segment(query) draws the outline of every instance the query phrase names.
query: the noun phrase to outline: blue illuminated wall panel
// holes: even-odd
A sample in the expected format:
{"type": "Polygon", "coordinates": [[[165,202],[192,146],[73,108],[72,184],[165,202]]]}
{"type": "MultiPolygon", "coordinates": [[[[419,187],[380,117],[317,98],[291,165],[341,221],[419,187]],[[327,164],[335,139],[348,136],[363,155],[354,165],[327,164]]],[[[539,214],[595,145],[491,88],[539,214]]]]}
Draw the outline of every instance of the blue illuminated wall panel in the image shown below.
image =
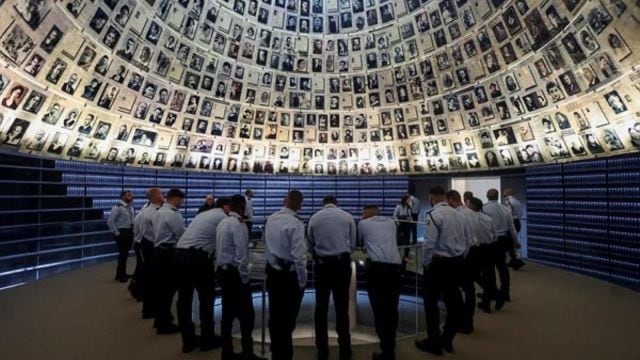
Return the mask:
{"type": "Polygon", "coordinates": [[[638,290],[640,289],[640,156],[636,155],[527,168],[528,223],[528,257],[537,261],[596,277],[638,290]]]}
{"type": "Polygon", "coordinates": [[[390,215],[399,199],[407,190],[409,178],[402,176],[376,177],[315,177],[296,175],[244,175],[158,170],[60,160],[45,160],[16,154],[0,153],[0,276],[0,289],[30,281],[97,262],[114,259],[116,251],[112,236],[105,223],[111,207],[118,202],[121,190],[131,190],[135,195],[134,207],[139,210],[146,201],[144,195],[147,188],[157,186],[165,191],[173,187],[181,188],[187,196],[182,212],[188,222],[195,216],[206,195],[212,194],[217,197],[243,193],[245,189],[252,188],[255,193],[254,203],[255,213],[253,237],[259,236],[266,216],[281,208],[284,196],[289,189],[296,188],[303,192],[305,199],[300,215],[305,220],[322,207],[322,198],[329,194],[337,194],[341,207],[359,217],[363,205],[374,204],[383,206],[383,213],[390,215]]]}

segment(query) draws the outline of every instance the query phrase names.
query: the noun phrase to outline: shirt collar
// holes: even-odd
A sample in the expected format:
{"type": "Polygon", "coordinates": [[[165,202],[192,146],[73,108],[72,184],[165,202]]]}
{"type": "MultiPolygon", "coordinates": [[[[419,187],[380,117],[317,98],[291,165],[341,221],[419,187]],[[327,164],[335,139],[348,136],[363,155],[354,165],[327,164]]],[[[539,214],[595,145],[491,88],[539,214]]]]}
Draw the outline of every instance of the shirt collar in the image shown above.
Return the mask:
{"type": "Polygon", "coordinates": [[[163,206],[164,207],[170,208],[172,210],[176,210],[177,212],[177,208],[171,204],[167,202],[165,202],[163,206]]]}
{"type": "Polygon", "coordinates": [[[132,206],[131,205],[131,204],[126,202],[122,200],[121,199],[121,204],[126,207],[132,206]]]}
{"type": "Polygon", "coordinates": [[[242,219],[242,217],[238,214],[236,212],[230,211],[228,215],[228,216],[233,217],[235,217],[239,219],[242,219]]]}
{"type": "Polygon", "coordinates": [[[446,201],[442,201],[438,203],[433,206],[433,208],[443,206],[449,206],[447,202],[446,201]]]}
{"type": "Polygon", "coordinates": [[[336,208],[338,207],[334,204],[329,203],[329,204],[324,205],[323,208],[336,208]]]}
{"type": "Polygon", "coordinates": [[[281,212],[283,212],[292,215],[296,217],[298,216],[296,212],[289,208],[285,206],[281,208],[281,212]]]}

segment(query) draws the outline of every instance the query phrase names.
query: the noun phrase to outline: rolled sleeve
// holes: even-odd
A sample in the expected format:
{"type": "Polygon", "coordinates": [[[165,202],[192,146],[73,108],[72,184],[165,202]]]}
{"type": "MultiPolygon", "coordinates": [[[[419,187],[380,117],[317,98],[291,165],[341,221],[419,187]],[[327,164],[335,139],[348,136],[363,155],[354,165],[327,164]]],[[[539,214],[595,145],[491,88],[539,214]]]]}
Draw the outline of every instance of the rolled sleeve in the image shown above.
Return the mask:
{"type": "Polygon", "coordinates": [[[304,288],[306,284],[306,256],[307,248],[304,237],[304,225],[301,223],[291,229],[292,232],[290,237],[291,241],[291,257],[292,257],[297,275],[299,287],[304,288]]]}
{"type": "Polygon", "coordinates": [[[243,223],[239,222],[234,225],[233,232],[233,238],[235,246],[235,261],[238,265],[238,270],[241,277],[242,282],[246,285],[249,281],[248,262],[248,231],[247,226],[243,223]]]}

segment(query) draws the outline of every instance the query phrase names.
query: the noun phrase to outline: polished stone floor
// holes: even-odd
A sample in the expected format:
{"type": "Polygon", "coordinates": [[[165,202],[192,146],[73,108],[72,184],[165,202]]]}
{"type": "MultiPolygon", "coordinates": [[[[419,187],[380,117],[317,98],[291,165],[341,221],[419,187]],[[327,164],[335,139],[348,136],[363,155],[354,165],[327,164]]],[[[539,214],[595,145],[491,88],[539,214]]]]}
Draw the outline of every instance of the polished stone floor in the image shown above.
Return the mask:
{"type": "MultiPolygon", "coordinates": [[[[476,316],[476,332],[471,335],[461,335],[456,340],[456,354],[444,356],[451,359],[531,360],[538,359],[551,359],[640,360],[640,294],[608,283],[556,269],[530,263],[522,270],[513,274],[513,301],[500,312],[489,315],[481,313],[476,316]]],[[[152,331],[151,322],[139,319],[139,305],[129,297],[125,285],[111,281],[113,264],[107,263],[71,272],[0,292],[0,360],[59,359],[63,360],[166,359],[219,359],[219,352],[196,353],[185,355],[180,353],[180,339],[178,335],[158,336],[152,331]]],[[[399,342],[398,359],[405,360],[434,358],[414,348],[412,338],[399,342]]],[[[376,345],[356,345],[354,349],[354,359],[369,359],[376,345]]],[[[296,359],[313,360],[315,352],[312,346],[298,346],[295,355],[296,359]]]]}

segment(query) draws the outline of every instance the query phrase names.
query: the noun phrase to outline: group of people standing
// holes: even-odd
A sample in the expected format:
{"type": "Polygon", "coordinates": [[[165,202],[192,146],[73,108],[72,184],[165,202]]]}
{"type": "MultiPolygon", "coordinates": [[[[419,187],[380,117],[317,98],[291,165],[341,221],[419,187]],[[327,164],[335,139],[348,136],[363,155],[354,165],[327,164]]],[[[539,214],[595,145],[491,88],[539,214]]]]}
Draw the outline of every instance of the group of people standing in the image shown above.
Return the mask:
{"type": "Polygon", "coordinates": [[[222,359],[261,360],[253,351],[254,310],[248,270],[250,222],[245,220],[253,215],[251,200],[254,192],[247,190],[244,196],[240,194],[217,199],[209,198],[187,228],[180,210],[186,196],[180,189],[171,189],[165,194],[158,188],[150,188],[147,192],[147,203],[135,216],[132,205],[133,197],[131,192],[125,191],[121,194],[121,202],[113,207],[108,222],[115,236],[120,253],[115,278],[122,282],[127,281],[126,262],[128,252],[133,241],[137,260],[135,272],[130,287],[133,296],[142,302],[142,319],[153,319],[157,334],[169,334],[182,333],[182,352],[187,353],[198,348],[202,351],[222,348],[222,359]],[[214,325],[213,306],[215,297],[216,280],[221,288],[222,314],[220,326],[220,335],[215,334],[214,325]],[[242,353],[234,353],[232,337],[232,324],[235,319],[239,320],[242,336],[242,353]],[[196,330],[192,318],[193,290],[197,290],[200,306],[200,335],[196,335],[196,330]],[[171,311],[174,296],[177,292],[177,326],[171,311]]]}
{"type": "MultiPolygon", "coordinates": [[[[150,188],[147,193],[148,203],[135,217],[131,204],[133,198],[130,192],[123,192],[121,203],[113,207],[109,222],[121,250],[115,279],[126,282],[125,264],[128,244],[134,241],[137,259],[134,294],[143,301],[142,318],[155,318],[154,325],[158,334],[182,333],[183,352],[222,348],[222,359],[261,359],[253,353],[254,310],[248,269],[249,257],[249,230],[244,215],[253,194],[250,190],[245,194],[214,200],[210,198],[187,228],[179,210],[185,194],[176,188],[168,191],[165,198],[159,188],[150,188]],[[214,333],[213,309],[216,281],[220,283],[222,302],[221,337],[214,333]],[[199,292],[201,335],[196,336],[191,307],[194,289],[199,292]],[[232,322],[237,318],[240,322],[242,353],[234,353],[231,334],[232,322]],[[177,306],[178,326],[173,323],[171,304],[176,290],[178,294],[177,306]]],[[[272,359],[293,360],[293,334],[307,281],[307,254],[311,255],[314,264],[316,305],[314,319],[317,360],[329,359],[328,320],[329,299],[332,295],[335,309],[339,359],[352,359],[349,308],[349,290],[352,279],[351,255],[358,247],[367,252],[370,258],[366,265],[367,288],[381,351],[371,355],[374,360],[395,359],[395,341],[398,322],[398,305],[405,265],[398,248],[398,220],[382,216],[377,205],[365,206],[358,224],[352,215],[339,208],[336,196],[325,196],[322,208],[311,216],[306,227],[298,215],[305,198],[299,190],[291,190],[286,195],[282,208],[267,218],[263,232],[266,260],[266,286],[269,297],[269,329],[272,359]]],[[[457,191],[436,186],[430,189],[429,198],[432,208],[426,217],[426,234],[423,246],[423,289],[428,338],[415,341],[419,349],[438,355],[453,351],[453,340],[457,332],[469,333],[473,331],[473,317],[476,305],[475,281],[484,289],[479,307],[490,313],[492,300],[499,311],[509,299],[509,275],[505,254],[516,245],[517,237],[512,209],[518,206],[514,197],[510,204],[511,209],[497,202],[499,194],[494,188],[488,191],[488,205],[466,192],[464,202],[457,191]],[[447,310],[446,322],[441,333],[438,302],[443,299],[447,310]],[[496,285],[495,268],[501,280],[500,291],[496,285]]],[[[416,225],[421,201],[407,193],[408,223],[416,225]]]]}

